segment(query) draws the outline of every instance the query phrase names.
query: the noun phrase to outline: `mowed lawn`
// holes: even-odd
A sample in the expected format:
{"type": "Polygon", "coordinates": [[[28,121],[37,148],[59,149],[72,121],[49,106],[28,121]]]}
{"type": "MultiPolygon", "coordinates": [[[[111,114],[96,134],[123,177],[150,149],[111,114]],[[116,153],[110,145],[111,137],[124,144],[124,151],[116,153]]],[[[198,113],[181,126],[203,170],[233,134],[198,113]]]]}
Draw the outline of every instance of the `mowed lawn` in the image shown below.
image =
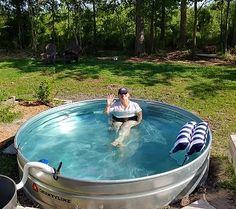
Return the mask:
{"type": "Polygon", "coordinates": [[[34,100],[35,91],[42,81],[47,81],[50,87],[51,97],[68,98],[105,98],[107,94],[112,93],[116,94],[118,87],[125,86],[130,89],[131,97],[153,100],[157,100],[181,107],[198,115],[204,120],[208,121],[212,130],[213,134],[212,160],[217,161],[218,168],[216,172],[221,173],[219,181],[226,185],[230,185],[236,179],[232,174],[232,169],[227,162],[228,148],[228,141],[230,134],[236,133],[236,66],[208,66],[189,64],[185,64],[165,63],[157,64],[149,62],[130,62],[123,60],[116,61],[112,60],[80,59],[79,63],[66,64],[58,63],[54,65],[47,65],[32,59],[9,59],[0,61],[0,94],[4,94],[10,96],[14,95],[18,98],[28,100],[34,100]]]}

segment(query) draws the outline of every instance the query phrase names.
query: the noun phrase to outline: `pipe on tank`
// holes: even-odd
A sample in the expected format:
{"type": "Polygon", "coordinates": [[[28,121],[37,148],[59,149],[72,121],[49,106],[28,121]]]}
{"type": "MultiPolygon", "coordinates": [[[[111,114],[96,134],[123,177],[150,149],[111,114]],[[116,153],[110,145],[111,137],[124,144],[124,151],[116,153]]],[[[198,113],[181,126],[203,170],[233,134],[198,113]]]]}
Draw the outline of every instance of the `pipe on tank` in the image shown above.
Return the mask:
{"type": "Polygon", "coordinates": [[[32,168],[36,168],[40,169],[45,172],[50,174],[54,174],[55,172],[54,168],[53,168],[46,164],[39,162],[29,162],[25,164],[23,171],[23,176],[21,181],[16,185],[16,189],[18,190],[22,188],[26,182],[28,177],[29,169],[32,168]]]}

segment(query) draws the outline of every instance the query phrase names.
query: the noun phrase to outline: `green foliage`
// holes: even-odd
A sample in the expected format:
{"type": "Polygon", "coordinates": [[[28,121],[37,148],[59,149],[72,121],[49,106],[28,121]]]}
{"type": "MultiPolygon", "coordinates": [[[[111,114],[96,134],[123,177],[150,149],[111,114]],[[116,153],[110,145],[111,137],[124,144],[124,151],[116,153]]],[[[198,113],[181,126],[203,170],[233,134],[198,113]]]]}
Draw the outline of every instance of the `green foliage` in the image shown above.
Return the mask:
{"type": "Polygon", "coordinates": [[[13,111],[11,106],[0,106],[0,122],[3,123],[10,123],[14,121],[15,119],[19,118],[20,114],[20,112],[17,112],[13,111]]]}
{"type": "Polygon", "coordinates": [[[35,97],[36,97],[38,101],[45,103],[49,102],[50,90],[50,89],[49,85],[47,81],[42,81],[39,86],[35,89],[35,97]]]}
{"type": "Polygon", "coordinates": [[[214,10],[210,7],[207,8],[207,7],[199,11],[198,25],[198,29],[200,36],[198,43],[201,47],[208,45],[217,45],[219,41],[220,33],[220,18],[218,12],[219,11],[214,10]]]}
{"type": "Polygon", "coordinates": [[[97,20],[97,31],[98,41],[97,46],[100,48],[107,49],[126,50],[130,50],[131,42],[130,44],[131,39],[130,41],[129,36],[135,34],[135,26],[134,21],[129,20],[132,18],[131,14],[135,8],[131,7],[127,7],[121,6],[116,8],[112,11],[108,9],[107,7],[105,11],[101,9],[101,10],[98,15],[97,20]]]}
{"type": "Polygon", "coordinates": [[[200,10],[198,17],[198,24],[199,30],[206,29],[209,24],[212,24],[212,17],[210,11],[205,8],[205,9],[200,10]]]}
{"type": "MultiPolygon", "coordinates": [[[[131,1],[94,1],[96,10],[94,14],[93,13],[92,1],[65,1],[67,0],[42,1],[38,2],[34,0],[30,1],[24,1],[9,1],[5,4],[0,2],[1,15],[0,20],[0,46],[4,49],[16,49],[29,48],[41,53],[44,49],[47,43],[52,42],[57,44],[58,55],[62,55],[65,48],[72,44],[78,43],[84,49],[89,53],[94,52],[94,41],[97,50],[119,50],[132,52],[134,48],[135,32],[136,25],[135,18],[136,13],[135,4],[131,1]],[[96,19],[96,33],[94,33],[94,28],[93,16],[95,13],[96,19]]],[[[143,1],[143,7],[141,11],[144,18],[145,28],[145,41],[147,48],[152,41],[150,37],[151,31],[151,23],[153,19],[154,45],[155,51],[159,50],[162,42],[169,49],[175,49],[178,44],[180,31],[180,12],[179,1],[174,1],[170,0],[164,1],[156,1],[143,1]],[[165,30],[164,38],[160,36],[161,24],[165,30]]],[[[221,26],[224,26],[225,20],[225,1],[211,1],[207,3],[203,1],[198,3],[198,17],[197,46],[202,48],[205,45],[217,45],[222,42],[221,35],[221,26]]],[[[190,2],[187,6],[187,47],[191,48],[192,44],[193,22],[194,14],[192,5],[190,2]]],[[[234,18],[235,12],[234,3],[231,3],[229,22],[229,48],[232,43],[234,18]]]]}

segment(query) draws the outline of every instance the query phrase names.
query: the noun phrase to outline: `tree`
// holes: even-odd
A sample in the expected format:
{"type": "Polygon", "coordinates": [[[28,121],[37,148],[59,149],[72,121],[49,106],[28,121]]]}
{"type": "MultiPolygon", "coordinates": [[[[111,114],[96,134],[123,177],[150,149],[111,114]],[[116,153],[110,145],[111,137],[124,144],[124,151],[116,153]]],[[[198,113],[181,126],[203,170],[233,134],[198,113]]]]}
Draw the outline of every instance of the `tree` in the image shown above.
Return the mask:
{"type": "Polygon", "coordinates": [[[196,54],[197,38],[196,34],[197,32],[198,16],[199,13],[202,7],[206,4],[210,2],[211,1],[207,0],[201,1],[201,4],[198,9],[198,0],[194,0],[193,2],[194,6],[194,14],[193,29],[193,33],[192,35],[193,39],[192,54],[195,58],[196,54]]]}
{"type": "Polygon", "coordinates": [[[17,47],[21,49],[25,47],[24,38],[25,34],[23,25],[24,19],[23,14],[25,6],[25,1],[23,0],[10,0],[3,2],[6,4],[3,4],[6,10],[8,10],[8,13],[13,16],[14,20],[12,22],[10,18],[9,19],[9,24],[11,21],[11,26],[12,28],[14,24],[15,25],[17,29],[16,33],[17,35],[17,39],[16,43],[17,47]]]}
{"type": "Polygon", "coordinates": [[[36,0],[27,0],[28,6],[28,11],[30,23],[31,29],[31,35],[30,46],[34,53],[35,52],[37,51],[38,38],[38,34],[36,30],[37,26],[37,22],[36,19],[39,14],[39,8],[38,1],[36,0]]]}
{"type": "Polygon", "coordinates": [[[148,5],[148,11],[149,11],[151,12],[147,13],[148,17],[146,18],[149,18],[149,47],[148,49],[150,53],[153,53],[154,49],[154,39],[155,25],[157,18],[157,14],[156,16],[157,10],[157,0],[151,0],[148,5]]]}
{"type": "Polygon", "coordinates": [[[51,14],[51,20],[49,24],[51,25],[52,32],[51,39],[52,37],[52,42],[55,43],[56,41],[56,37],[57,35],[55,27],[56,22],[57,18],[57,13],[59,1],[58,3],[57,0],[50,0],[49,2],[48,0],[49,10],[51,14]]]}
{"type": "Polygon", "coordinates": [[[228,21],[230,20],[228,20],[229,18],[230,2],[230,0],[227,0],[226,12],[225,19],[225,27],[224,40],[224,44],[223,51],[224,53],[227,52],[228,46],[228,39],[229,25],[228,21]]]}
{"type": "Polygon", "coordinates": [[[166,23],[166,9],[165,2],[166,4],[165,0],[161,0],[161,6],[160,4],[161,9],[161,13],[160,17],[161,15],[160,22],[160,31],[161,29],[160,36],[160,42],[161,48],[165,48],[165,39],[166,23]]]}
{"type": "Polygon", "coordinates": [[[54,42],[57,46],[58,50],[74,45],[86,48],[86,52],[90,53],[100,49],[120,50],[133,51],[139,56],[147,52],[152,54],[158,47],[168,49],[173,49],[177,47],[184,49],[191,40],[193,54],[195,54],[197,47],[202,47],[206,44],[219,45],[220,42],[224,51],[236,44],[236,0],[234,0],[234,4],[230,4],[230,0],[138,0],[0,0],[1,17],[0,18],[0,43],[2,48],[31,48],[35,52],[42,49],[41,47],[50,42],[54,42]],[[190,1],[193,5],[188,5],[190,1]]]}
{"type": "Polygon", "coordinates": [[[96,4],[95,0],[92,0],[93,10],[93,40],[94,54],[96,54],[96,44],[97,36],[96,33],[97,35],[96,22],[96,4]]]}
{"type": "Polygon", "coordinates": [[[236,0],[234,2],[234,14],[233,19],[234,17],[233,22],[233,45],[235,48],[236,44],[236,0]]]}
{"type": "Polygon", "coordinates": [[[186,32],[187,16],[187,0],[181,0],[180,13],[180,31],[179,46],[181,49],[185,48],[186,42],[186,32]]]}
{"type": "Polygon", "coordinates": [[[192,34],[193,40],[193,42],[192,53],[194,57],[196,54],[196,46],[197,42],[196,40],[197,24],[197,11],[198,13],[197,8],[197,0],[194,0],[194,16],[193,31],[193,36],[192,34]]]}
{"type": "Polygon", "coordinates": [[[234,9],[233,24],[233,46],[235,46],[236,44],[236,0],[235,0],[234,5],[234,9]]]}
{"type": "Polygon", "coordinates": [[[220,0],[217,4],[218,8],[219,6],[220,12],[220,45],[222,52],[223,50],[223,18],[224,4],[224,0],[220,0]]]}
{"type": "Polygon", "coordinates": [[[82,10],[82,0],[63,0],[67,11],[66,15],[67,17],[67,23],[66,42],[73,40],[69,47],[75,47],[75,45],[78,46],[82,47],[82,37],[81,20],[83,11],[82,10]]]}
{"type": "Polygon", "coordinates": [[[176,15],[177,8],[178,2],[175,0],[160,0],[158,1],[158,5],[159,7],[157,9],[158,15],[157,13],[158,19],[159,17],[157,27],[159,26],[159,32],[160,30],[159,37],[159,47],[164,49],[165,47],[166,49],[168,44],[170,44],[168,45],[175,46],[176,34],[172,34],[176,32],[176,27],[173,25],[171,25],[175,15],[176,15]]]}
{"type": "Polygon", "coordinates": [[[143,55],[145,52],[144,34],[144,23],[143,10],[143,0],[136,0],[136,6],[135,4],[136,11],[135,16],[136,14],[136,29],[135,50],[135,54],[138,56],[143,55]]]}

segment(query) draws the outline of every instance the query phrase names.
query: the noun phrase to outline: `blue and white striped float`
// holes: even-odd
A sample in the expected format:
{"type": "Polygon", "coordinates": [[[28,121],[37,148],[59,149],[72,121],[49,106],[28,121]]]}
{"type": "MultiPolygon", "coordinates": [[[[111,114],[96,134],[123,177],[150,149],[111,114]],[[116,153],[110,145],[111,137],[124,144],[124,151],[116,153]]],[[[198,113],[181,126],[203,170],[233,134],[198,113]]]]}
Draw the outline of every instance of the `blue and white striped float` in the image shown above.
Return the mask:
{"type": "Polygon", "coordinates": [[[198,123],[193,132],[192,138],[188,150],[187,154],[188,156],[193,154],[193,153],[202,151],[206,144],[206,142],[208,131],[208,123],[206,122],[201,122],[199,123],[198,123]]]}
{"type": "Polygon", "coordinates": [[[181,129],[176,139],[176,141],[173,147],[170,152],[170,154],[176,153],[177,152],[181,150],[186,150],[185,158],[183,162],[183,165],[189,158],[189,156],[196,152],[201,152],[205,146],[206,145],[206,141],[209,129],[208,123],[206,122],[201,122],[197,124],[194,120],[190,122],[186,123],[181,129]]]}
{"type": "Polygon", "coordinates": [[[191,139],[193,132],[194,129],[197,123],[195,121],[191,121],[191,122],[186,123],[181,129],[176,139],[176,141],[173,147],[170,152],[170,153],[174,153],[180,150],[184,150],[188,147],[190,146],[191,139]]]}

